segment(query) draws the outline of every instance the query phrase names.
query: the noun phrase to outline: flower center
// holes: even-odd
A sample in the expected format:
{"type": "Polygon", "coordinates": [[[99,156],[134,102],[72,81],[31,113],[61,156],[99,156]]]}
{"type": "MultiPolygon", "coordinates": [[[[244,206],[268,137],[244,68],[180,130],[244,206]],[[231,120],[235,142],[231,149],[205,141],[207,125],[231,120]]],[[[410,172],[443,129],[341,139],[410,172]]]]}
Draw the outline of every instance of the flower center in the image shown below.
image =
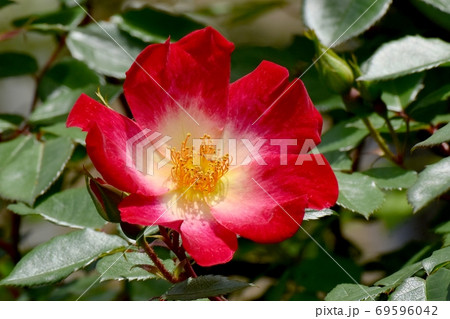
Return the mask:
{"type": "Polygon", "coordinates": [[[174,148],[171,149],[171,160],[174,165],[171,172],[172,179],[178,188],[185,189],[190,187],[194,190],[202,193],[205,195],[214,192],[219,181],[227,172],[230,165],[229,154],[219,157],[216,153],[216,147],[212,144],[211,137],[206,134],[201,138],[201,143],[199,149],[194,151],[192,147],[187,146],[188,140],[191,134],[187,134],[186,138],[182,143],[179,151],[174,148]]]}

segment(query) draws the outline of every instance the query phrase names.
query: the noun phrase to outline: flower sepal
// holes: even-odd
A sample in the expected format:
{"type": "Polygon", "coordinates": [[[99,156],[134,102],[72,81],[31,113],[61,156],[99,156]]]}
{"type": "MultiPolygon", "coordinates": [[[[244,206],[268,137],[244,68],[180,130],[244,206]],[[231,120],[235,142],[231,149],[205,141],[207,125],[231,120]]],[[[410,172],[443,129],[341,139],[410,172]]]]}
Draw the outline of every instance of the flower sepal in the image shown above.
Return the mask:
{"type": "MultiPolygon", "coordinates": [[[[100,216],[104,219],[109,222],[116,223],[121,223],[120,212],[118,208],[118,204],[122,201],[124,197],[124,193],[114,189],[108,185],[102,180],[98,178],[94,178],[90,175],[86,175],[86,182],[88,191],[100,216]]],[[[125,234],[127,232],[122,228],[125,234]]]]}

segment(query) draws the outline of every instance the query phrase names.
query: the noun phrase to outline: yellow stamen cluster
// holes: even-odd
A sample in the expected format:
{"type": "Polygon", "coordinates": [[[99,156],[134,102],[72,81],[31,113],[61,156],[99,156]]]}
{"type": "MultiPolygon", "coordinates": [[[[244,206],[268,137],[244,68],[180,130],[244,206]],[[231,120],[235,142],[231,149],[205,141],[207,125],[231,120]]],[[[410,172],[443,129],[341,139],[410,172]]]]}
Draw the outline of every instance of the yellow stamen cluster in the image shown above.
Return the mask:
{"type": "Polygon", "coordinates": [[[210,136],[205,134],[201,139],[202,141],[198,153],[194,154],[192,147],[187,146],[190,135],[189,133],[183,142],[179,151],[174,148],[171,149],[171,160],[174,165],[171,174],[173,182],[180,188],[187,188],[191,186],[193,190],[201,192],[206,195],[215,191],[218,182],[228,171],[230,164],[229,155],[227,154],[221,157],[216,156],[216,148],[212,144],[210,136]],[[194,162],[194,157],[196,161],[194,162]]]}

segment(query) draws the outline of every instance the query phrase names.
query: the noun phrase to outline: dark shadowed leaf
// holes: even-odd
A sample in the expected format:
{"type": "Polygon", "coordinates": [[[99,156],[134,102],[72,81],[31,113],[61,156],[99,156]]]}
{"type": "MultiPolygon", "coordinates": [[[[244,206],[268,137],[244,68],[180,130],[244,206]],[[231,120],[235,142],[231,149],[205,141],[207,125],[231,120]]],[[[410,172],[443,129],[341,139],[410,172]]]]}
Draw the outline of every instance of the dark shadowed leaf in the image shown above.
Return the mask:
{"type": "Polygon", "coordinates": [[[23,203],[13,204],[8,206],[9,209],[21,215],[38,214],[50,221],[63,226],[67,226],[77,228],[101,228],[105,223],[105,221],[99,217],[86,189],[84,188],[74,188],[52,195],[37,205],[33,208],[30,208],[23,203]]]}
{"type": "Polygon", "coordinates": [[[0,78],[7,77],[23,75],[34,73],[38,70],[38,66],[37,62],[33,57],[29,55],[24,53],[14,52],[4,52],[0,54],[0,78]]]}
{"type": "Polygon", "coordinates": [[[195,30],[203,28],[205,26],[185,16],[178,16],[149,8],[143,8],[138,10],[131,10],[124,13],[113,18],[120,28],[133,36],[138,38],[146,42],[165,42],[169,37],[173,40],[177,40],[189,33],[195,30]]]}
{"type": "Polygon", "coordinates": [[[83,62],[71,58],[67,58],[54,64],[43,76],[39,84],[38,92],[41,99],[46,100],[51,94],[53,92],[59,88],[64,87],[71,89],[78,89],[92,85],[100,85],[101,81],[102,80],[98,74],[91,69],[83,62]]]}
{"type": "Polygon", "coordinates": [[[65,235],[56,237],[45,243],[38,246],[21,259],[21,260],[7,277],[0,282],[1,285],[8,285],[29,286],[54,283],[66,277],[73,272],[91,263],[102,254],[121,247],[127,244],[124,240],[116,236],[106,234],[89,229],[76,231],[65,235]]]}
{"type": "Polygon", "coordinates": [[[35,139],[32,134],[27,136],[21,136],[11,141],[0,144],[0,175],[0,196],[12,200],[22,201],[32,205],[37,197],[45,192],[58,177],[61,173],[72,153],[74,146],[69,138],[58,138],[43,142],[35,139]]]}
{"type": "Polygon", "coordinates": [[[374,54],[371,58],[364,63],[362,67],[363,75],[357,80],[381,80],[397,78],[397,77],[422,71],[436,67],[442,64],[450,62],[450,44],[439,39],[435,38],[424,38],[420,36],[406,36],[406,37],[383,44],[374,54]]]}
{"type": "Polygon", "coordinates": [[[445,158],[436,163],[428,166],[418,175],[417,181],[408,191],[408,201],[414,206],[414,212],[418,211],[424,207],[434,199],[443,194],[450,189],[450,158],[445,158]]]}
{"type": "Polygon", "coordinates": [[[304,0],[303,11],[304,20],[309,28],[315,30],[318,37],[325,46],[334,46],[362,33],[368,29],[382,17],[386,12],[391,4],[392,0],[380,0],[376,1],[370,0],[342,0],[338,1],[330,0],[304,0]]]}
{"type": "Polygon", "coordinates": [[[165,294],[165,298],[168,300],[193,300],[221,295],[230,293],[244,288],[250,286],[250,284],[240,281],[232,280],[222,276],[207,275],[194,278],[189,278],[186,280],[171,287],[165,294]]]}

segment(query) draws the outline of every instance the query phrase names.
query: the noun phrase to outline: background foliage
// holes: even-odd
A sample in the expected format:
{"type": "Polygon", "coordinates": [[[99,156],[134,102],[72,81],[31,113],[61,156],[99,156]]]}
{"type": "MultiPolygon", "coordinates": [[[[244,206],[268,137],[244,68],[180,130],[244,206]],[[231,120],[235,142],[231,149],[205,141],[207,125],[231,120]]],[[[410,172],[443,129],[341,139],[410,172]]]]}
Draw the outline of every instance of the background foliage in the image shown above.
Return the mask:
{"type": "MultiPolygon", "coordinates": [[[[450,115],[449,111],[450,83],[450,2],[446,0],[341,0],[305,0],[301,2],[284,0],[208,1],[148,1],[0,0],[0,218],[0,300],[148,300],[154,298],[190,300],[226,294],[233,300],[450,300],[450,223],[449,218],[450,158],[450,115]],[[146,254],[128,246],[132,242],[117,225],[101,218],[85,186],[85,169],[96,175],[83,147],[85,134],[74,128],[65,128],[66,116],[82,91],[96,98],[98,90],[113,108],[129,115],[121,87],[126,71],[139,52],[150,43],[175,40],[205,25],[213,25],[237,45],[232,60],[232,81],[248,73],[265,58],[288,67],[293,79],[300,76],[325,121],[325,132],[319,149],[327,157],[336,173],[340,187],[338,203],[332,210],[307,213],[303,228],[293,238],[276,245],[261,245],[242,239],[234,259],[228,264],[208,268],[194,267],[200,277],[172,285],[161,278],[146,254]]],[[[157,251],[170,272],[180,271],[166,250],[157,251]]],[[[146,236],[150,239],[159,230],[149,229],[146,236]]]]}

